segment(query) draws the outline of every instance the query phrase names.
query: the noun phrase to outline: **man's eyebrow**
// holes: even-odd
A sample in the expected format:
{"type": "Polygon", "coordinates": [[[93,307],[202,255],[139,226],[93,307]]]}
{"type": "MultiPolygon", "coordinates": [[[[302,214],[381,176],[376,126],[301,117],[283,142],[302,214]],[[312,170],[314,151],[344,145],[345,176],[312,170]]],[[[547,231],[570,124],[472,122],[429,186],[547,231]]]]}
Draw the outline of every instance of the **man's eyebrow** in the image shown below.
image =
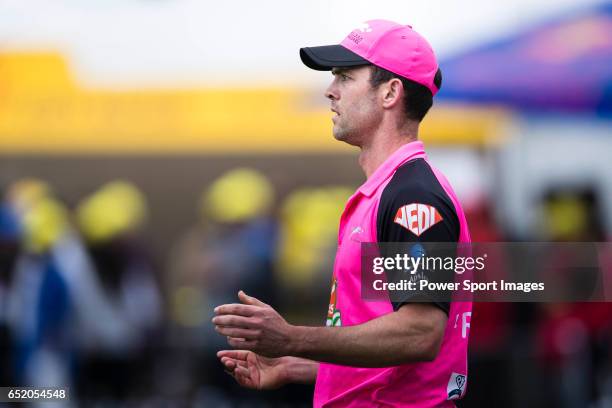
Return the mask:
{"type": "Polygon", "coordinates": [[[347,68],[335,67],[331,70],[332,75],[336,75],[345,73],[349,71],[347,68]]]}

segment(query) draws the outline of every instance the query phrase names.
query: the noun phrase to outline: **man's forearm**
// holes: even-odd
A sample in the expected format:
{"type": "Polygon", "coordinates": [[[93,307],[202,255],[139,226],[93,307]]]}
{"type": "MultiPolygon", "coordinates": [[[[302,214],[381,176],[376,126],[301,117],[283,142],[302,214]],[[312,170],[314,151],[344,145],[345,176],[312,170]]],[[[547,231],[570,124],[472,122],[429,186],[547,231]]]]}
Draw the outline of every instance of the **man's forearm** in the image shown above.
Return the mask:
{"type": "Polygon", "coordinates": [[[408,313],[415,313],[415,318],[410,325],[406,324],[406,315],[402,316],[401,311],[388,314],[360,325],[344,327],[311,327],[299,326],[295,327],[293,335],[293,355],[319,361],[345,365],[365,367],[383,367],[392,366],[419,361],[432,361],[438,353],[446,321],[446,317],[442,311],[429,306],[420,305],[408,313]],[[419,312],[428,313],[433,315],[424,318],[419,312]]]}
{"type": "Polygon", "coordinates": [[[285,366],[285,376],[288,383],[315,384],[319,363],[315,361],[303,358],[295,357],[283,357],[285,366]]]}

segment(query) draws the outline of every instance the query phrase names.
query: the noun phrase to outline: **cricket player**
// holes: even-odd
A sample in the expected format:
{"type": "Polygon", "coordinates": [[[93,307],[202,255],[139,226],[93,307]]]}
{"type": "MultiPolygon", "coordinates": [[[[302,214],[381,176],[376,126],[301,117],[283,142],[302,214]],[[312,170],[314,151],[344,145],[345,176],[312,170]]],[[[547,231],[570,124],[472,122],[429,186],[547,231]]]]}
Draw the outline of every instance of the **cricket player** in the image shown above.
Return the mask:
{"type": "Polygon", "coordinates": [[[467,348],[471,310],[470,302],[426,302],[408,297],[401,302],[366,302],[361,297],[361,242],[471,242],[463,211],[447,179],[429,163],[422,142],[418,140],[419,124],[428,111],[441,85],[441,74],[432,48],[424,38],[408,26],[384,20],[370,20],[352,31],[340,44],[299,49],[304,64],[313,69],[332,71],[333,80],[325,92],[333,112],[333,134],[336,139],[360,148],[359,163],[368,178],[349,199],[340,220],[338,244],[332,279],[332,291],[326,327],[292,326],[270,306],[242,292],[238,294],[240,303],[216,306],[213,322],[218,333],[225,336],[232,349],[217,352],[221,362],[240,385],[255,389],[273,389],[287,383],[315,383],[314,407],[455,407],[454,401],[465,395],[467,380],[467,348]]]}

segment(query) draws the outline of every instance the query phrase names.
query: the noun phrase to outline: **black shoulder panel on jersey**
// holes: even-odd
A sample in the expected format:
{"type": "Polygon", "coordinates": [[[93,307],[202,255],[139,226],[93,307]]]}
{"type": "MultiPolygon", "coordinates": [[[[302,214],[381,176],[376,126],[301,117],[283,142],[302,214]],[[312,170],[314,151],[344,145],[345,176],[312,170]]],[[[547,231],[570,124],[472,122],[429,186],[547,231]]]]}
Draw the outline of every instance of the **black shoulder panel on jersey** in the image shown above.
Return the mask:
{"type": "MultiPolygon", "coordinates": [[[[398,168],[385,188],[381,196],[377,216],[377,234],[378,242],[458,242],[460,230],[460,223],[453,202],[443,188],[427,162],[420,158],[409,161],[398,168]],[[415,222],[415,217],[411,218],[411,214],[416,214],[416,210],[427,213],[425,222],[415,222]]],[[[449,303],[433,302],[447,313],[450,307],[449,303]]],[[[404,302],[399,303],[393,302],[394,311],[398,309],[404,302]]]]}
{"type": "Polygon", "coordinates": [[[423,159],[416,159],[408,162],[397,169],[391,180],[387,185],[381,196],[377,217],[377,234],[378,242],[458,242],[460,228],[458,218],[452,201],[435,176],[428,163],[423,159]],[[398,211],[402,207],[412,203],[418,203],[433,206],[437,211],[443,220],[417,235],[395,221],[398,211]]]}

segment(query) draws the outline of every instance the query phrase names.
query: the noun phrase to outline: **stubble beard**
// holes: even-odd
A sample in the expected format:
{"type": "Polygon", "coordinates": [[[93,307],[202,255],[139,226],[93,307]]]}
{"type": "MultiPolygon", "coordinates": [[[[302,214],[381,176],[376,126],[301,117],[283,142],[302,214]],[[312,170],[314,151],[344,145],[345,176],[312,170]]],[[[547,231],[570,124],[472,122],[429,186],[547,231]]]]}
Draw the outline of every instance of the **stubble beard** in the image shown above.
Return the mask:
{"type": "MultiPolygon", "coordinates": [[[[333,135],[336,140],[344,142],[351,145],[360,147],[367,136],[381,119],[375,109],[372,108],[373,100],[368,100],[365,105],[362,105],[354,112],[352,120],[349,116],[338,115],[333,127],[333,135]]],[[[368,94],[367,98],[373,98],[373,94],[368,94]]]]}
{"type": "Polygon", "coordinates": [[[356,134],[355,130],[350,127],[346,126],[342,126],[339,124],[334,124],[333,130],[333,134],[334,138],[338,141],[344,142],[350,145],[357,146],[359,145],[358,138],[356,134]]]}
{"type": "Polygon", "coordinates": [[[339,141],[346,141],[349,137],[351,132],[350,131],[346,126],[341,123],[339,118],[338,117],[338,122],[334,123],[332,131],[333,133],[334,138],[339,141]]]}
{"type": "Polygon", "coordinates": [[[348,118],[342,118],[343,120],[338,120],[333,127],[333,135],[335,139],[353,146],[361,147],[366,139],[368,138],[368,134],[372,133],[374,127],[372,126],[376,121],[377,119],[370,117],[366,120],[363,120],[358,123],[351,121],[347,124],[342,122],[348,118]]]}

